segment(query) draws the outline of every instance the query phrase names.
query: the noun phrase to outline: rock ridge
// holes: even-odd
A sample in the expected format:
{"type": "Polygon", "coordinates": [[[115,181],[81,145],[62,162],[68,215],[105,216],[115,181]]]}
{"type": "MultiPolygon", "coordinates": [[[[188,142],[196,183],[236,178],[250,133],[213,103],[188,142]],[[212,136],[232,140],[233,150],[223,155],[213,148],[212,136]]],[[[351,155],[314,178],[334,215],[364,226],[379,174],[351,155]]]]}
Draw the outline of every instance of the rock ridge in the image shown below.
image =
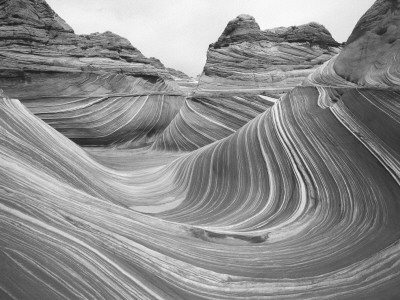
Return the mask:
{"type": "Polygon", "coordinates": [[[239,15],[238,17],[228,22],[228,24],[216,43],[211,44],[210,47],[217,49],[223,47],[227,47],[232,44],[247,42],[268,41],[277,43],[288,42],[299,42],[308,43],[325,47],[336,47],[341,44],[335,41],[328,30],[321,24],[314,22],[298,26],[283,27],[279,27],[271,29],[261,30],[253,17],[249,15],[239,15]]]}
{"type": "Polygon", "coordinates": [[[356,25],[349,38],[344,49],[333,63],[334,72],[346,80],[361,86],[368,87],[398,89],[398,54],[400,50],[400,0],[378,0],[362,17],[356,25]]]}
{"type": "Polygon", "coordinates": [[[253,16],[245,15],[239,15],[238,17],[230,21],[217,41],[209,46],[206,63],[199,81],[198,89],[204,91],[210,90],[214,91],[251,90],[265,90],[280,95],[298,85],[318,67],[340,52],[342,45],[335,41],[328,30],[323,25],[313,22],[299,26],[279,27],[262,31],[253,16]]]}
{"type": "Polygon", "coordinates": [[[79,144],[87,146],[110,145],[129,147],[136,147],[146,145],[156,138],[170,122],[183,104],[185,92],[178,85],[175,79],[159,60],[146,57],[126,39],[110,31],[81,35],[75,34],[72,28],[49,7],[45,0],[0,0],[0,86],[9,97],[19,99],[30,111],[69,138],[79,144]],[[164,117],[160,118],[161,112],[164,117]]]}
{"type": "MultiPolygon", "coordinates": [[[[62,57],[73,58],[104,58],[113,60],[99,64],[90,64],[90,70],[111,70],[137,74],[144,73],[153,76],[158,76],[168,80],[173,81],[172,77],[161,62],[153,58],[147,58],[125,38],[109,31],[102,33],[97,33],[78,35],[73,30],[62,18],[58,16],[44,0],[9,0],[0,2],[0,51],[11,51],[25,55],[38,55],[42,57],[52,57],[53,61],[58,60],[62,57]],[[129,63],[141,64],[136,66],[129,63]]],[[[22,68],[26,71],[31,69],[32,62],[27,62],[25,58],[13,57],[14,63],[2,63],[3,69],[22,68]]],[[[70,71],[72,62],[64,60],[52,64],[59,67],[56,71],[70,71]],[[60,68],[61,66],[69,64],[68,68],[60,68]]],[[[40,71],[46,71],[52,62],[43,65],[40,71]]],[[[79,71],[80,67],[74,66],[74,70],[79,71]]],[[[37,64],[34,71],[37,71],[37,64]]]]}
{"type": "Polygon", "coordinates": [[[39,29],[56,30],[70,33],[74,33],[73,29],[60,17],[53,11],[46,1],[42,0],[4,0],[0,2],[0,25],[28,25],[39,29]]]}

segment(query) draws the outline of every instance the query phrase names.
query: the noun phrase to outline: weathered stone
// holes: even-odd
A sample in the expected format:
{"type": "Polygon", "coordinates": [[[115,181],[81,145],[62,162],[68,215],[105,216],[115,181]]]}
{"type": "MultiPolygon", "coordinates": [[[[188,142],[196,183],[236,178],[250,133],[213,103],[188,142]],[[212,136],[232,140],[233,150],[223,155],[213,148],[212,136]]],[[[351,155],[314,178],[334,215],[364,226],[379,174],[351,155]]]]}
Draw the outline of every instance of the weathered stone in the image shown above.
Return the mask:
{"type": "Polygon", "coordinates": [[[83,145],[123,145],[133,147],[148,144],[168,125],[183,103],[185,93],[179,87],[167,69],[155,58],[148,59],[126,39],[110,32],[77,35],[48,5],[44,0],[11,0],[0,2],[0,84],[8,96],[19,99],[32,111],[66,136],[83,145]],[[168,117],[159,119],[160,109],[168,117]]]}
{"type": "Polygon", "coordinates": [[[280,27],[262,31],[252,16],[240,15],[229,23],[216,43],[210,45],[207,55],[207,61],[199,81],[199,90],[267,90],[276,94],[282,94],[299,84],[319,66],[339,52],[342,47],[332,37],[327,29],[322,25],[313,22],[302,26],[280,27]]]}

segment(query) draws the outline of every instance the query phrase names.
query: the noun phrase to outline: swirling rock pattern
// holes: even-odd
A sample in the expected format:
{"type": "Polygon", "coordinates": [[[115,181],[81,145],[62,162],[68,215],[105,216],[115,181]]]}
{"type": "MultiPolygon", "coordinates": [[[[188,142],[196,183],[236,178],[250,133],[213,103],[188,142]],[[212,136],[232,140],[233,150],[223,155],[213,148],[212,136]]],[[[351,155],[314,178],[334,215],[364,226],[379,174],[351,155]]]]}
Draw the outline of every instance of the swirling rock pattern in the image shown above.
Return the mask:
{"type": "Polygon", "coordinates": [[[184,92],[180,89],[167,69],[157,60],[153,58],[149,59],[144,56],[125,39],[109,32],[86,35],[76,35],[70,27],[42,0],[13,0],[0,2],[0,80],[1,86],[8,96],[18,98],[36,114],[64,134],[82,145],[123,145],[131,147],[143,146],[151,142],[169,123],[179,110],[184,100],[184,92]]]}
{"type": "Polygon", "coordinates": [[[205,93],[197,92],[186,98],[184,105],[180,111],[161,135],[159,135],[151,147],[154,150],[185,151],[192,151],[224,138],[234,133],[240,128],[261,113],[268,109],[278,100],[275,95],[260,95],[257,93],[205,93]]]}
{"type": "MultiPolygon", "coordinates": [[[[184,91],[189,94],[197,88],[198,82],[198,81],[182,72],[178,70],[171,68],[165,68],[172,77],[177,85],[184,91]]],[[[153,57],[149,58],[152,60],[152,64],[158,67],[159,68],[164,69],[165,67],[160,60],[157,59],[153,57]]]]}
{"type": "Polygon", "coordinates": [[[293,26],[288,28],[281,27],[270,30],[261,31],[253,17],[246,15],[241,15],[229,22],[218,41],[210,46],[205,67],[196,90],[186,100],[184,105],[162,135],[158,136],[151,149],[181,151],[191,151],[227,137],[236,131],[259,114],[273,105],[281,95],[300,83],[317,67],[339,52],[339,45],[322,25],[311,23],[297,27],[293,26]]]}
{"type": "Polygon", "coordinates": [[[359,21],[348,40],[346,46],[342,52],[320,67],[304,81],[303,85],[335,86],[350,87],[360,87],[384,89],[399,90],[398,59],[398,54],[400,50],[399,33],[398,29],[400,25],[398,13],[400,9],[400,2],[395,0],[391,1],[381,0],[375,2],[371,9],[367,11],[359,21]]]}
{"type": "MultiPolygon", "coordinates": [[[[0,297],[6,299],[305,299],[398,299],[400,294],[400,131],[400,94],[395,82],[399,62],[394,58],[389,72],[385,64],[373,64],[383,72],[372,72],[376,83],[390,82],[390,88],[354,80],[360,73],[350,67],[345,74],[340,72],[340,54],[318,69],[300,86],[293,89],[270,107],[228,136],[191,152],[172,152],[143,149],[128,150],[96,149],[84,150],[34,115],[20,101],[0,98],[0,297]],[[390,72],[392,80],[386,80],[390,72]]],[[[357,40],[375,30],[367,24],[379,24],[388,14],[373,14],[390,6],[390,14],[398,15],[397,1],[378,0],[364,19],[362,28],[367,28],[357,40]]],[[[207,102],[207,95],[197,94],[199,101],[192,114],[200,113],[207,102]]],[[[354,62],[346,55],[350,65],[359,63],[359,56],[353,57],[354,62]]],[[[197,101],[189,98],[184,107],[188,109],[197,101]]],[[[397,51],[387,51],[386,57],[396,57],[397,51]]],[[[232,116],[236,103],[226,108],[232,116]]],[[[231,103],[229,97],[220,103],[231,103]]],[[[221,118],[216,111],[213,119],[221,118]]]]}
{"type": "Polygon", "coordinates": [[[167,68],[168,72],[172,76],[174,80],[183,91],[187,91],[189,93],[193,91],[197,88],[198,84],[198,81],[182,72],[178,70],[171,68],[167,68]]]}
{"type": "Polygon", "coordinates": [[[342,77],[359,85],[369,87],[390,88],[399,86],[398,65],[398,55],[400,48],[399,17],[398,13],[400,5],[398,1],[387,1],[381,0],[376,2],[372,8],[360,19],[347,42],[347,46],[337,59],[334,66],[335,72],[342,77]]]}
{"type": "Polygon", "coordinates": [[[340,51],[341,47],[332,37],[325,27],[316,23],[310,23],[302,26],[282,27],[262,31],[252,16],[242,15],[229,22],[226,28],[216,43],[210,45],[207,54],[207,61],[199,81],[199,90],[234,90],[249,89],[268,90],[277,94],[282,94],[299,84],[318,67],[340,51]]]}

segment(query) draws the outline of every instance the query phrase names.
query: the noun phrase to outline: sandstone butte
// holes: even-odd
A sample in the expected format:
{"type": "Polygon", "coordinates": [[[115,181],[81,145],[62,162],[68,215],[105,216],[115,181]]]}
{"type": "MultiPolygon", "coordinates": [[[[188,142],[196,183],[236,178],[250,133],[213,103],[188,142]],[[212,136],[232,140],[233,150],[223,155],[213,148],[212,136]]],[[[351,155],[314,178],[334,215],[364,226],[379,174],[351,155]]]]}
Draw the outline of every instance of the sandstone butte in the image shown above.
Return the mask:
{"type": "MultiPolygon", "coordinates": [[[[161,95],[180,92],[184,104],[176,106],[175,117],[160,109],[156,112],[166,125],[157,127],[160,132],[141,149],[117,149],[113,147],[82,148],[56,127],[57,119],[71,111],[65,118],[76,118],[73,103],[87,104],[88,120],[82,119],[71,124],[81,131],[102,112],[102,106],[90,104],[90,96],[63,98],[87,86],[98,87],[106,94],[113,88],[132,88],[132,76],[121,73],[124,79],[112,81],[112,75],[90,77],[91,72],[55,72],[54,77],[44,72],[23,71],[32,81],[22,80],[12,67],[1,86],[4,91],[0,104],[0,299],[222,299],[338,299],[397,300],[400,295],[400,105],[399,100],[400,0],[377,0],[358,22],[343,49],[308,75],[306,79],[283,95],[236,91],[196,91],[186,99],[168,71],[143,61],[143,70],[137,66],[137,88],[150,97],[156,91],[161,95]],[[61,114],[54,116],[54,124],[33,109],[41,107],[48,109],[58,108],[61,114]],[[10,88],[11,78],[24,82],[36,98],[20,83],[19,90],[10,88]],[[7,92],[20,92],[21,100],[7,97],[7,92]],[[145,82],[145,69],[158,79],[145,82]],[[39,94],[46,92],[45,83],[52,101],[39,94]],[[261,99],[269,101],[268,107],[262,108],[261,99]]],[[[3,46],[2,55],[15,56],[17,61],[33,62],[21,58],[24,47],[3,46]]],[[[42,1],[23,1],[34,15],[49,9],[42,1]]],[[[144,110],[134,106],[121,109],[133,115],[143,112],[150,120],[154,112],[143,105],[144,110]]],[[[57,61],[50,47],[42,46],[42,59],[57,61]]],[[[123,140],[127,134],[131,145],[135,135],[128,131],[118,135],[123,140]]],[[[122,106],[123,96],[114,96],[112,103],[122,106]]],[[[72,34],[63,21],[57,21],[66,34],[72,34]]],[[[109,118],[108,126],[114,126],[121,118],[109,118]]],[[[237,42],[241,38],[230,36],[227,41],[237,42]]],[[[250,21],[244,30],[256,28],[250,21]]],[[[135,121],[131,126],[143,126],[135,121]]],[[[67,56],[66,61],[78,59],[67,56]]],[[[35,24],[47,19],[43,16],[35,24]]],[[[126,64],[116,59],[115,64],[126,64]]],[[[51,20],[60,20],[53,14],[51,20]]]]}
{"type": "Polygon", "coordinates": [[[152,145],[152,149],[163,150],[195,150],[232,134],[252,119],[273,105],[279,97],[298,85],[317,68],[340,52],[342,48],[332,37],[328,30],[323,26],[313,22],[305,25],[288,27],[281,27],[262,31],[252,16],[246,15],[241,15],[230,21],[216,43],[211,44],[207,53],[207,61],[197,87],[186,100],[179,113],[152,145]]]}
{"type": "MultiPolygon", "coordinates": [[[[160,61],[154,58],[147,58],[126,39],[110,32],[81,35],[76,35],[71,27],[52,10],[44,0],[11,0],[0,2],[0,82],[4,91],[11,97],[20,99],[32,112],[65,135],[80,144],[87,145],[105,145],[126,144],[133,147],[146,145],[156,137],[174,117],[184,100],[184,94],[171,74],[160,61]],[[139,110],[147,112],[142,115],[139,110]]],[[[184,76],[184,82],[190,82],[188,78],[184,76]]]]}
{"type": "Polygon", "coordinates": [[[282,27],[271,29],[261,30],[253,17],[248,15],[240,15],[228,23],[218,41],[210,45],[207,54],[207,61],[199,81],[199,90],[242,90],[252,89],[265,90],[275,93],[281,94],[298,85],[319,66],[341,51],[341,45],[333,39],[330,33],[324,26],[314,22],[300,26],[282,27]]]}

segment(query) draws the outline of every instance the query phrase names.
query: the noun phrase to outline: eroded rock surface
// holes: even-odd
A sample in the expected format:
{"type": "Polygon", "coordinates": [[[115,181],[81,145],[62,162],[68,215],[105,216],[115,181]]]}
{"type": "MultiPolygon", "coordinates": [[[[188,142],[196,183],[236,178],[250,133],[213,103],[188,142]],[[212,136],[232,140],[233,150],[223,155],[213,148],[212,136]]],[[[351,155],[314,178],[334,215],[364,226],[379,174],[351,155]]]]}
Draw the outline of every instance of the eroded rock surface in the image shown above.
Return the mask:
{"type": "Polygon", "coordinates": [[[399,11],[400,1],[394,0],[390,1],[382,0],[378,0],[371,9],[367,11],[357,24],[347,42],[347,46],[335,61],[334,70],[340,76],[356,84],[368,87],[380,87],[384,88],[393,87],[398,88],[398,72],[400,71],[393,66],[397,66],[398,54],[400,51],[400,18],[399,11]]]}
{"type": "Polygon", "coordinates": [[[251,120],[271,107],[278,100],[275,95],[261,94],[256,92],[240,93],[205,93],[197,92],[186,98],[185,102],[178,113],[161,135],[159,135],[151,147],[154,150],[183,151],[191,151],[202,147],[224,138],[234,133],[251,120]]]}
{"type": "Polygon", "coordinates": [[[324,26],[315,23],[311,23],[301,26],[283,27],[262,31],[251,15],[240,15],[229,23],[216,43],[210,45],[204,71],[194,92],[187,98],[183,107],[164,132],[158,137],[151,149],[189,151],[200,148],[211,143],[229,136],[258,115],[271,107],[278,99],[282,95],[301,82],[318,67],[339,52],[341,48],[324,26]]]}
{"type": "Polygon", "coordinates": [[[11,0],[0,3],[0,24],[1,28],[0,35],[1,65],[3,73],[1,78],[7,78],[5,72],[14,73],[17,77],[19,72],[69,72],[92,71],[118,71],[126,73],[162,77],[168,78],[168,72],[163,68],[158,68],[127,40],[111,32],[97,33],[86,35],[76,35],[70,26],[53,11],[44,0],[11,0]]]}
{"type": "Polygon", "coordinates": [[[210,45],[207,54],[207,61],[199,81],[199,90],[237,90],[249,89],[268,90],[277,94],[282,94],[299,84],[316,68],[338,53],[341,48],[324,26],[316,23],[311,23],[299,26],[294,26],[286,28],[282,27],[261,31],[253,16],[245,15],[240,15],[229,23],[216,43],[210,45]]]}
{"type": "MultiPolygon", "coordinates": [[[[0,297],[6,299],[217,299],[224,300],[259,299],[319,299],[390,300],[400,298],[400,278],[400,100],[398,88],[400,63],[397,47],[389,48],[383,43],[375,49],[391,59],[390,69],[378,59],[374,65],[386,71],[368,73],[375,79],[366,83],[351,78],[365,78],[351,68],[336,72],[335,65],[340,66],[340,56],[336,56],[319,68],[303,82],[244,125],[238,126],[243,119],[233,119],[230,127],[236,132],[191,152],[172,152],[147,150],[83,149],[31,113],[21,102],[0,95],[0,297]]],[[[188,125],[172,128],[184,138],[176,141],[176,151],[200,140],[188,134],[191,127],[205,125],[205,106],[217,103],[206,94],[197,93],[182,108],[191,111],[179,118],[188,125]]],[[[212,118],[214,122],[223,119],[222,107],[227,115],[244,116],[250,101],[239,107],[222,93],[212,118]]],[[[383,11],[389,6],[392,15],[398,15],[397,1],[378,0],[368,13],[377,25],[386,18],[386,14],[374,14],[374,10],[383,11]]],[[[365,38],[376,30],[372,24],[354,42],[365,40],[366,47],[371,50],[376,41],[365,38]]],[[[350,63],[369,64],[371,56],[345,57],[350,63]]],[[[259,102],[258,94],[251,97],[255,111],[259,102]]],[[[232,93],[229,97],[238,98],[241,94],[232,93]]]]}
{"type": "Polygon", "coordinates": [[[184,102],[184,95],[167,69],[155,59],[148,59],[126,39],[110,32],[78,35],[52,10],[44,0],[12,0],[0,2],[0,85],[8,96],[20,99],[25,104],[36,114],[68,137],[83,145],[113,145],[124,144],[130,148],[150,143],[169,123],[184,102]]]}

